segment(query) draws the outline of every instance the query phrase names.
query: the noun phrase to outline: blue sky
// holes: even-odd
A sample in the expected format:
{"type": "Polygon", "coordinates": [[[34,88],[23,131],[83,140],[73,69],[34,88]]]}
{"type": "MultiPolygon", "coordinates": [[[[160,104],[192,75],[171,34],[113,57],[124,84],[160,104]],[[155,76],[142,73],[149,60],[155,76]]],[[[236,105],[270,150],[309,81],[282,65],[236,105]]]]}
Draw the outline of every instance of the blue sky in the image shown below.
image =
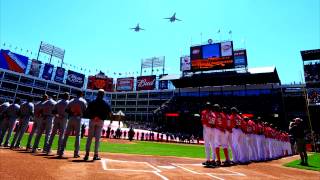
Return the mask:
{"type": "MultiPolygon", "coordinates": [[[[177,0],[84,0],[58,0],[52,1],[30,0],[0,0],[0,44],[1,48],[9,48],[13,50],[18,47],[16,52],[34,58],[41,40],[65,49],[65,62],[84,69],[91,69],[91,74],[94,74],[96,69],[101,70],[112,76],[114,72],[120,73],[140,71],[140,59],[158,56],[166,56],[166,73],[173,74],[179,74],[179,56],[188,54],[190,45],[205,42],[210,38],[216,40],[233,39],[235,48],[247,48],[249,67],[268,66],[276,65],[282,83],[300,82],[303,69],[299,50],[316,49],[320,48],[320,0],[199,0],[195,1],[177,0]],[[169,23],[164,17],[170,17],[175,11],[182,22],[169,23]],[[147,30],[137,33],[128,29],[133,27],[138,23],[147,30]],[[233,32],[231,36],[227,33],[230,29],[233,32]],[[26,50],[31,50],[33,54],[27,53],[26,50]],[[221,34],[216,33],[220,28],[221,34]]],[[[45,56],[39,58],[44,62],[49,62],[45,56]]],[[[52,63],[57,64],[56,58],[52,63]]]]}

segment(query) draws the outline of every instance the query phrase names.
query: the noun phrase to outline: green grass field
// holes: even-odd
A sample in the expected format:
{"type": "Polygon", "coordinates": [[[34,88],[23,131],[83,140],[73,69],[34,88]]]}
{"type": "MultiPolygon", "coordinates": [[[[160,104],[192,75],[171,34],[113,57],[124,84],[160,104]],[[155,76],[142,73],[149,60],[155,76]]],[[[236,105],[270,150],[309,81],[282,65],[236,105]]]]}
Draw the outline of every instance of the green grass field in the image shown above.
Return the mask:
{"type": "MultiPolygon", "coordinates": [[[[205,158],[205,153],[203,145],[182,144],[170,143],[165,143],[145,141],[131,141],[135,143],[125,144],[105,142],[101,142],[100,147],[100,152],[118,153],[133,154],[149,155],[168,156],[184,157],[197,158],[205,158]]],[[[69,136],[66,149],[66,150],[74,151],[74,146],[75,136],[69,136]]],[[[80,150],[83,151],[85,150],[86,138],[82,138],[80,142],[80,150]]],[[[25,134],[21,142],[21,146],[26,146],[28,135],[29,134],[25,134]]],[[[54,150],[58,148],[57,147],[58,136],[56,136],[53,143],[52,148],[54,154],[54,150]]],[[[44,135],[41,138],[39,146],[41,148],[43,147],[44,135]]],[[[91,147],[91,152],[94,147],[94,138],[91,147]]],[[[221,158],[224,159],[224,155],[221,149],[221,158]]],[[[121,141],[126,141],[125,139],[121,141]]]]}
{"type": "Polygon", "coordinates": [[[288,163],[283,166],[290,167],[301,169],[312,170],[316,171],[320,171],[320,155],[319,153],[315,153],[315,154],[308,155],[308,162],[309,166],[304,166],[300,165],[300,160],[296,160],[288,163]]]}

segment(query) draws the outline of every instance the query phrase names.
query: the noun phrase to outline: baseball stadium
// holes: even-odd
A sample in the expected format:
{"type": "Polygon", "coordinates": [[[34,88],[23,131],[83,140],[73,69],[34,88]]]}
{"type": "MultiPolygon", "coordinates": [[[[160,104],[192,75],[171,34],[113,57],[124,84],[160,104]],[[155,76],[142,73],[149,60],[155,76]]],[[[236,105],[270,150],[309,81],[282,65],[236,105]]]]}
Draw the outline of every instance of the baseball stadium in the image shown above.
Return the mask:
{"type": "MultiPolygon", "coordinates": [[[[47,30],[42,39],[31,32],[27,37],[20,31],[15,31],[11,21],[22,22],[14,17],[9,17],[7,7],[15,7],[21,10],[23,3],[1,1],[0,48],[0,179],[166,179],[320,179],[320,56],[319,41],[314,40],[320,37],[319,17],[312,20],[319,21],[315,26],[318,31],[311,35],[312,46],[292,45],[300,48],[294,52],[288,51],[301,69],[299,80],[293,82],[283,81],[285,74],[290,74],[290,63],[288,59],[284,59],[285,69],[274,61],[261,63],[258,59],[263,53],[281,57],[277,52],[260,51],[256,46],[268,46],[260,41],[252,41],[253,45],[245,45],[238,37],[235,30],[228,30],[224,35],[219,28],[216,34],[208,37],[201,32],[200,43],[192,41],[176,47],[174,41],[180,41],[183,34],[170,34],[169,40],[164,37],[187,24],[190,16],[178,12],[180,5],[173,3],[177,10],[172,16],[159,19],[168,23],[164,35],[159,29],[160,37],[143,37],[150,29],[139,24],[126,29],[131,36],[139,36],[139,41],[135,45],[142,49],[137,52],[132,46],[132,57],[141,58],[133,64],[125,59],[127,51],[124,44],[116,48],[105,42],[99,45],[99,41],[107,41],[102,36],[93,40],[80,33],[83,40],[87,39],[95,49],[101,49],[102,44],[106,50],[92,52],[75,50],[80,43],[71,43],[77,35],[61,37],[50,34],[53,30],[47,30]],[[119,57],[123,54],[124,60],[73,60],[85,53],[90,53],[99,55],[115,53],[119,57]],[[163,48],[162,55],[150,55],[146,48],[163,48]],[[151,45],[149,41],[156,40],[161,44],[161,38],[170,51],[163,46],[151,45]],[[65,48],[55,46],[69,40],[65,48]],[[16,45],[19,41],[24,42],[22,46],[16,45]],[[173,59],[171,52],[175,48],[173,59]],[[167,41],[174,42],[170,46],[167,41]]],[[[143,0],[136,3],[122,5],[111,3],[108,7],[105,3],[90,4],[79,2],[74,10],[62,8],[60,13],[71,16],[63,20],[62,15],[46,14],[65,2],[49,3],[48,10],[37,9],[46,5],[33,2],[25,6],[31,9],[31,4],[45,16],[36,20],[42,23],[52,21],[53,25],[45,25],[55,29],[57,24],[62,23],[68,32],[69,25],[77,21],[73,13],[86,19],[86,13],[82,15],[80,9],[88,9],[96,19],[100,13],[109,17],[106,30],[121,37],[122,30],[113,30],[123,26],[122,22],[116,23],[113,7],[126,15],[131,12],[130,6],[137,7],[147,19],[155,18],[153,13],[143,8],[155,6],[165,9],[160,2],[148,2],[143,0]],[[110,8],[110,12],[105,12],[98,4],[110,8]]],[[[90,34],[101,33],[99,28],[104,28],[103,22],[90,19],[95,30],[90,29],[90,34]]],[[[320,15],[319,2],[314,0],[311,13],[320,15]]],[[[204,22],[192,20],[198,32],[204,22]]],[[[301,2],[294,2],[290,7],[309,6],[301,2]]],[[[183,9],[196,8],[186,2],[183,9]]],[[[220,3],[202,1],[211,5],[220,3]]],[[[268,8],[279,6],[267,4],[268,8]]],[[[156,26],[153,20],[146,21],[156,26]]],[[[166,6],[172,2],[162,3],[166,6]]],[[[264,7],[263,3],[256,6],[264,7]]],[[[85,27],[76,23],[75,26],[85,27]]],[[[202,21],[208,21],[205,16],[202,21]]],[[[124,22],[130,22],[130,18],[124,22]]]]}

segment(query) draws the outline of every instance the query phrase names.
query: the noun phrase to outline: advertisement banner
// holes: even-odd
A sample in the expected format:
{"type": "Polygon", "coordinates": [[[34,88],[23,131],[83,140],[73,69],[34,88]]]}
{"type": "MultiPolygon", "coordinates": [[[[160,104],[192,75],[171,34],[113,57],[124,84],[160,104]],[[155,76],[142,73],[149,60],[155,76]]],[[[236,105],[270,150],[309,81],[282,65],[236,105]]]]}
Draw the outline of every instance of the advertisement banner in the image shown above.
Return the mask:
{"type": "Polygon", "coordinates": [[[182,56],[184,57],[180,57],[180,71],[187,71],[191,70],[191,65],[190,56],[182,56]]]}
{"type": "Polygon", "coordinates": [[[66,84],[72,86],[76,87],[81,88],[83,87],[85,75],[80,73],[75,72],[70,70],[68,70],[68,72],[66,80],[66,84]]]}
{"type": "Polygon", "coordinates": [[[235,68],[247,67],[247,57],[246,50],[235,50],[234,53],[234,62],[235,68]]]}
{"type": "Polygon", "coordinates": [[[34,77],[39,77],[41,67],[42,63],[41,61],[36,60],[32,60],[31,65],[29,72],[29,75],[36,76],[34,77]]]}
{"type": "Polygon", "coordinates": [[[28,63],[28,57],[14,53],[8,50],[5,50],[1,49],[0,52],[0,68],[1,68],[13,71],[20,73],[25,73],[28,63]]]}
{"type": "Polygon", "coordinates": [[[54,80],[55,81],[59,83],[63,83],[65,73],[65,69],[61,67],[57,67],[55,75],[54,80]]]}
{"type": "Polygon", "coordinates": [[[88,80],[87,88],[90,89],[94,90],[103,89],[106,91],[110,91],[109,92],[113,91],[113,78],[108,78],[106,77],[102,78],[94,76],[90,76],[89,75],[88,80]]]}
{"type": "Polygon", "coordinates": [[[226,56],[232,56],[233,54],[233,49],[232,42],[230,41],[226,42],[222,42],[221,45],[221,56],[225,57],[226,56]]]}
{"type": "Polygon", "coordinates": [[[117,79],[116,90],[119,91],[133,91],[134,79],[134,77],[130,77],[126,78],[119,78],[117,79]]]}
{"type": "MultiPolygon", "coordinates": [[[[159,81],[158,87],[159,85],[158,89],[168,89],[168,80],[163,80],[159,81]]],[[[164,76],[169,74],[162,74],[164,75],[160,75],[159,78],[160,79],[164,76]]]]}
{"type": "Polygon", "coordinates": [[[142,90],[154,90],[155,88],[156,80],[156,76],[154,75],[150,76],[141,76],[137,77],[137,81],[136,88],[137,91],[142,90]]]}
{"type": "Polygon", "coordinates": [[[43,73],[42,74],[42,78],[46,80],[51,80],[51,79],[53,72],[54,66],[51,64],[46,63],[44,67],[43,73]]]}

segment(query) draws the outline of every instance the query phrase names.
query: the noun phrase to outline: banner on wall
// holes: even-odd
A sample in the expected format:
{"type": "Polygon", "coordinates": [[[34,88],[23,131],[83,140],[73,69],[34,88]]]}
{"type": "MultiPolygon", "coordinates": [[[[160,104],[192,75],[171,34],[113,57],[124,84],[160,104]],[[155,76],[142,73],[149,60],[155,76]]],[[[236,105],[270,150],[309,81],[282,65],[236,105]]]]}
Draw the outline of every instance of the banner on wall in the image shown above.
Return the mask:
{"type": "Polygon", "coordinates": [[[90,89],[94,90],[103,89],[106,91],[110,91],[109,92],[113,91],[113,78],[109,78],[106,76],[102,77],[96,76],[90,76],[89,75],[88,80],[87,88],[90,89]]]}
{"type": "Polygon", "coordinates": [[[134,86],[134,77],[130,77],[126,78],[119,78],[117,79],[116,90],[119,91],[132,91],[134,86]]]}
{"type": "Polygon", "coordinates": [[[66,80],[66,84],[72,86],[76,87],[81,88],[83,87],[85,75],[80,73],[78,73],[74,71],[68,70],[68,72],[66,80]]]}
{"type": "Polygon", "coordinates": [[[13,71],[20,73],[25,73],[28,63],[28,57],[18,54],[12,52],[8,50],[3,50],[2,48],[0,51],[0,68],[13,71]]]}
{"type": "Polygon", "coordinates": [[[156,81],[156,76],[154,75],[150,76],[141,76],[137,77],[137,81],[136,88],[137,91],[142,90],[153,90],[155,89],[156,81]]]}
{"type": "Polygon", "coordinates": [[[53,72],[54,66],[52,64],[46,63],[44,67],[43,73],[42,74],[42,78],[46,80],[51,80],[51,79],[53,72]]]}
{"type": "Polygon", "coordinates": [[[30,69],[28,74],[32,76],[39,77],[41,67],[42,63],[41,61],[36,60],[32,60],[30,69]]]}
{"type": "Polygon", "coordinates": [[[54,79],[54,81],[61,83],[63,83],[65,73],[65,69],[61,67],[57,67],[54,79]]]}

